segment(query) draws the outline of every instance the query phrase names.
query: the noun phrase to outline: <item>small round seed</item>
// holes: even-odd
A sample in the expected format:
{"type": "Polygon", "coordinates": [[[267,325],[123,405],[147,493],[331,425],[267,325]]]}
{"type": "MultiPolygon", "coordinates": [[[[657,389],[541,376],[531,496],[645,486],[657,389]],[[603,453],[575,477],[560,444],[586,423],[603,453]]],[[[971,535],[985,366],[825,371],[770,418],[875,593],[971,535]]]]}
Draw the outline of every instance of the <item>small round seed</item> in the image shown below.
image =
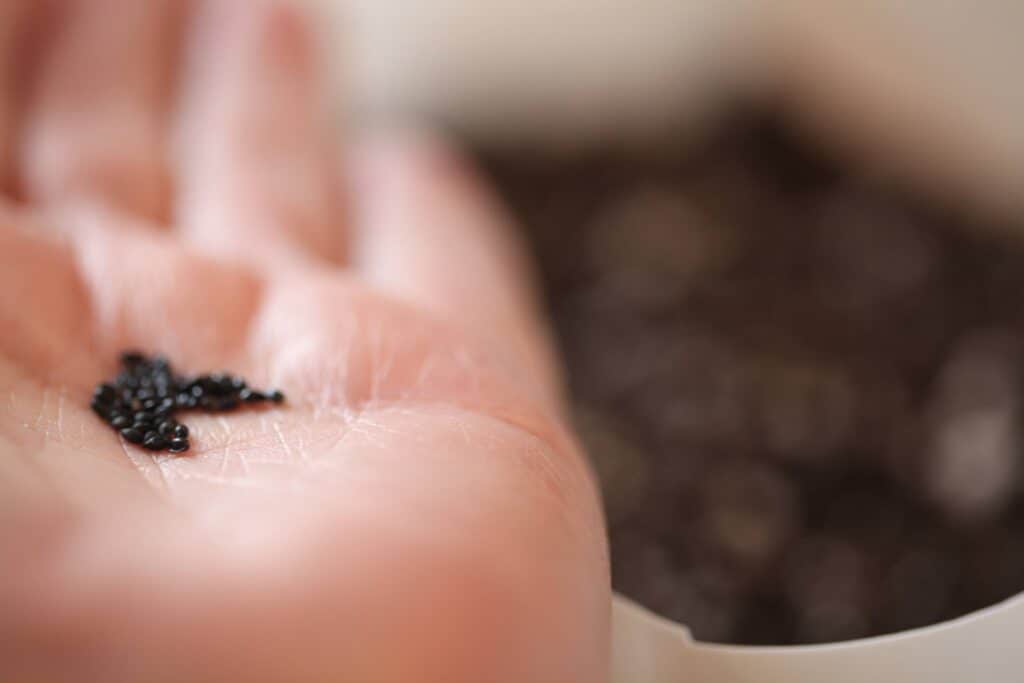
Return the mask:
{"type": "Polygon", "coordinates": [[[168,447],[168,441],[157,433],[152,432],[144,439],[143,446],[150,450],[162,450],[168,447]]]}
{"type": "Polygon", "coordinates": [[[165,436],[171,435],[175,430],[178,425],[174,419],[167,419],[159,423],[157,430],[160,435],[165,436]]]}
{"type": "Polygon", "coordinates": [[[125,440],[135,444],[139,444],[143,442],[144,438],[144,433],[138,429],[133,427],[131,428],[127,428],[120,430],[120,433],[125,440]]]}
{"type": "Polygon", "coordinates": [[[130,351],[122,352],[120,359],[122,364],[126,366],[133,366],[141,364],[145,361],[145,356],[139,352],[134,350],[130,351]]]}
{"type": "Polygon", "coordinates": [[[131,420],[127,416],[120,414],[115,417],[112,417],[110,421],[110,425],[116,429],[122,429],[127,427],[131,424],[131,420]]]}
{"type": "Polygon", "coordinates": [[[90,404],[91,409],[98,415],[105,420],[109,419],[112,410],[112,406],[94,398],[90,404]]]}
{"type": "Polygon", "coordinates": [[[274,390],[268,394],[270,399],[272,402],[280,404],[286,399],[285,398],[284,394],[279,390],[274,390]]]}
{"type": "Polygon", "coordinates": [[[191,447],[187,439],[181,438],[170,439],[167,449],[173,453],[178,453],[186,451],[191,447]]]}
{"type": "Polygon", "coordinates": [[[166,398],[159,401],[152,411],[158,416],[165,416],[173,410],[176,404],[174,399],[166,398]]]}
{"type": "Polygon", "coordinates": [[[188,439],[189,431],[186,425],[178,423],[174,428],[173,435],[175,439],[188,439]]]}
{"type": "Polygon", "coordinates": [[[118,396],[115,387],[108,383],[104,383],[97,386],[96,390],[94,392],[93,399],[103,403],[109,404],[114,402],[118,396]]]}
{"type": "Polygon", "coordinates": [[[200,401],[200,406],[205,409],[213,411],[230,411],[238,407],[238,400],[232,397],[206,396],[200,401]]]}
{"type": "Polygon", "coordinates": [[[238,394],[239,401],[240,400],[247,403],[256,403],[268,400],[267,396],[261,392],[250,388],[244,388],[238,394]]]}
{"type": "Polygon", "coordinates": [[[133,417],[136,422],[151,422],[154,417],[152,413],[145,410],[140,410],[135,413],[133,417]]]}
{"type": "Polygon", "coordinates": [[[221,392],[221,383],[224,376],[219,373],[213,373],[199,377],[199,386],[203,389],[205,393],[214,394],[221,392]]]}

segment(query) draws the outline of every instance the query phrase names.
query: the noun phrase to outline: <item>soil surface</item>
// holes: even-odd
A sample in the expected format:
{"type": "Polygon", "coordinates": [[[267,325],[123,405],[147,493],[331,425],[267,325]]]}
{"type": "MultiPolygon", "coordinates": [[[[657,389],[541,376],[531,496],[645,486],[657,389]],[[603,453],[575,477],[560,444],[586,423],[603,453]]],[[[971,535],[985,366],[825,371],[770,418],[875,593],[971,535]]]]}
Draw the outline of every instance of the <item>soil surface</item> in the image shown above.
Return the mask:
{"type": "Polygon", "coordinates": [[[671,161],[606,154],[565,161],[498,157],[484,158],[506,199],[527,228],[541,268],[550,311],[569,371],[576,420],[602,481],[611,539],[614,588],[688,627],[700,640],[756,644],[810,643],[863,637],[931,624],[998,602],[1024,589],[1024,468],[1021,461],[1021,370],[1024,354],[1024,239],[1017,245],[997,226],[981,225],[880,185],[827,160],[768,115],[748,115],[729,123],[706,144],[671,161]]]}

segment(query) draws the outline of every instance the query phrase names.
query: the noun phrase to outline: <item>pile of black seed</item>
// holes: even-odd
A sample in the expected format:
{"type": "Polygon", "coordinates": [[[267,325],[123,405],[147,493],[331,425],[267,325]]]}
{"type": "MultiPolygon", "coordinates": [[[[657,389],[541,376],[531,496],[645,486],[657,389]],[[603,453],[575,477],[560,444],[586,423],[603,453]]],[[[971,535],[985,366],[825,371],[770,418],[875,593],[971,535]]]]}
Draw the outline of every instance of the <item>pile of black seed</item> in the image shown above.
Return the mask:
{"type": "Polygon", "coordinates": [[[195,376],[176,375],[166,358],[159,356],[149,357],[131,350],[121,355],[122,370],[112,383],[101,383],[96,387],[91,403],[91,408],[127,441],[154,451],[167,450],[173,453],[182,453],[190,448],[188,428],[175,419],[174,414],[179,410],[196,409],[214,412],[231,411],[243,404],[254,404],[270,401],[280,404],[285,398],[280,391],[263,392],[250,388],[242,378],[225,373],[212,373],[195,376]]]}
{"type": "Polygon", "coordinates": [[[1024,225],[986,225],[976,216],[953,213],[928,198],[910,196],[829,159],[790,131],[782,118],[755,114],[728,122],[704,144],[674,155],[667,144],[650,156],[603,152],[565,159],[504,155],[490,160],[500,187],[523,219],[539,260],[573,390],[576,425],[601,478],[610,536],[614,588],[688,627],[700,640],[756,644],[812,643],[876,635],[944,621],[1024,591],[1024,241],[1024,225]]]}

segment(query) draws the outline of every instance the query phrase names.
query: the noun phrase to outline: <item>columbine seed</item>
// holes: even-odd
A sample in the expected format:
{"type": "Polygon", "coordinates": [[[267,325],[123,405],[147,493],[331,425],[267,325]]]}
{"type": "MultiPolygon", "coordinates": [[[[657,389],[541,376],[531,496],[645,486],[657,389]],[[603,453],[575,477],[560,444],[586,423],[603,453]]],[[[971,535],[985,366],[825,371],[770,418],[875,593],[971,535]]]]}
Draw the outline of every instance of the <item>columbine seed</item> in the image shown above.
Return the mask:
{"type": "Polygon", "coordinates": [[[169,441],[168,450],[173,453],[178,453],[186,451],[191,447],[189,443],[186,439],[176,438],[169,441]]]}
{"type": "Polygon", "coordinates": [[[282,402],[285,396],[279,391],[263,392],[250,388],[244,379],[226,372],[219,372],[196,376],[175,375],[167,359],[159,356],[148,358],[140,352],[130,351],[121,354],[122,368],[113,383],[102,383],[96,387],[90,405],[94,412],[114,428],[128,441],[153,450],[168,450],[177,453],[190,449],[188,428],[172,417],[177,410],[197,408],[218,412],[234,410],[242,403],[282,402]]]}
{"type": "Polygon", "coordinates": [[[139,429],[133,428],[127,428],[120,431],[121,436],[126,440],[132,443],[139,444],[143,442],[144,438],[144,434],[139,429]]]}
{"type": "Polygon", "coordinates": [[[163,450],[167,448],[169,444],[169,442],[155,432],[150,432],[148,436],[144,439],[143,446],[150,450],[163,450]]]}

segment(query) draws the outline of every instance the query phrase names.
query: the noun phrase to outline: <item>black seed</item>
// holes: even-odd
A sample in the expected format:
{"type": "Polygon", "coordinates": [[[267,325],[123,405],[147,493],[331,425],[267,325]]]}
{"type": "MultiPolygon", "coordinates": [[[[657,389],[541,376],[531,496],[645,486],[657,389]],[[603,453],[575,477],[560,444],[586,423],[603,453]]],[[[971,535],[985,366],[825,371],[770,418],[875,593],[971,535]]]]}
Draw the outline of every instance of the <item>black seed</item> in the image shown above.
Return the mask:
{"type": "Polygon", "coordinates": [[[107,383],[102,383],[95,388],[93,399],[102,403],[113,403],[117,397],[117,393],[115,387],[107,383]]]}
{"type": "Polygon", "coordinates": [[[135,444],[139,444],[143,442],[144,438],[143,432],[134,428],[127,428],[120,430],[120,434],[125,440],[135,444]]]}
{"type": "Polygon", "coordinates": [[[126,366],[134,366],[142,363],[145,361],[145,357],[142,353],[132,350],[134,351],[127,351],[122,353],[120,359],[122,364],[126,366]]]}
{"type": "Polygon", "coordinates": [[[197,381],[199,386],[203,391],[205,393],[211,394],[215,393],[219,390],[220,380],[220,375],[216,373],[200,376],[197,381]]]}
{"type": "Polygon", "coordinates": [[[238,396],[239,400],[248,403],[254,403],[263,401],[268,399],[261,392],[249,388],[245,388],[239,391],[238,396]]]}
{"type": "Polygon", "coordinates": [[[109,417],[112,411],[112,406],[95,398],[91,401],[90,406],[95,413],[105,420],[109,419],[109,417]]]}
{"type": "Polygon", "coordinates": [[[158,416],[165,416],[171,412],[176,406],[174,399],[166,398],[157,403],[153,410],[154,413],[158,416]]]}
{"type": "Polygon", "coordinates": [[[149,358],[140,352],[129,351],[121,355],[123,367],[112,385],[108,382],[97,385],[90,404],[93,410],[116,429],[129,442],[140,443],[153,450],[170,447],[174,453],[190,449],[188,428],[172,417],[175,410],[200,407],[210,411],[220,412],[234,410],[242,403],[257,403],[269,400],[279,403],[284,402],[284,395],[279,391],[265,392],[250,388],[244,379],[226,372],[216,372],[197,376],[175,375],[167,358],[160,356],[149,358]]]}
{"type": "Polygon", "coordinates": [[[228,411],[237,408],[238,404],[238,400],[232,397],[208,396],[204,396],[200,403],[200,407],[213,411],[228,411]]]}
{"type": "Polygon", "coordinates": [[[171,439],[168,445],[168,450],[173,453],[180,453],[189,450],[190,446],[188,439],[180,438],[171,439]]]}
{"type": "Polygon", "coordinates": [[[150,450],[162,450],[168,447],[168,441],[155,432],[152,432],[146,436],[143,443],[144,447],[150,450]]]}

